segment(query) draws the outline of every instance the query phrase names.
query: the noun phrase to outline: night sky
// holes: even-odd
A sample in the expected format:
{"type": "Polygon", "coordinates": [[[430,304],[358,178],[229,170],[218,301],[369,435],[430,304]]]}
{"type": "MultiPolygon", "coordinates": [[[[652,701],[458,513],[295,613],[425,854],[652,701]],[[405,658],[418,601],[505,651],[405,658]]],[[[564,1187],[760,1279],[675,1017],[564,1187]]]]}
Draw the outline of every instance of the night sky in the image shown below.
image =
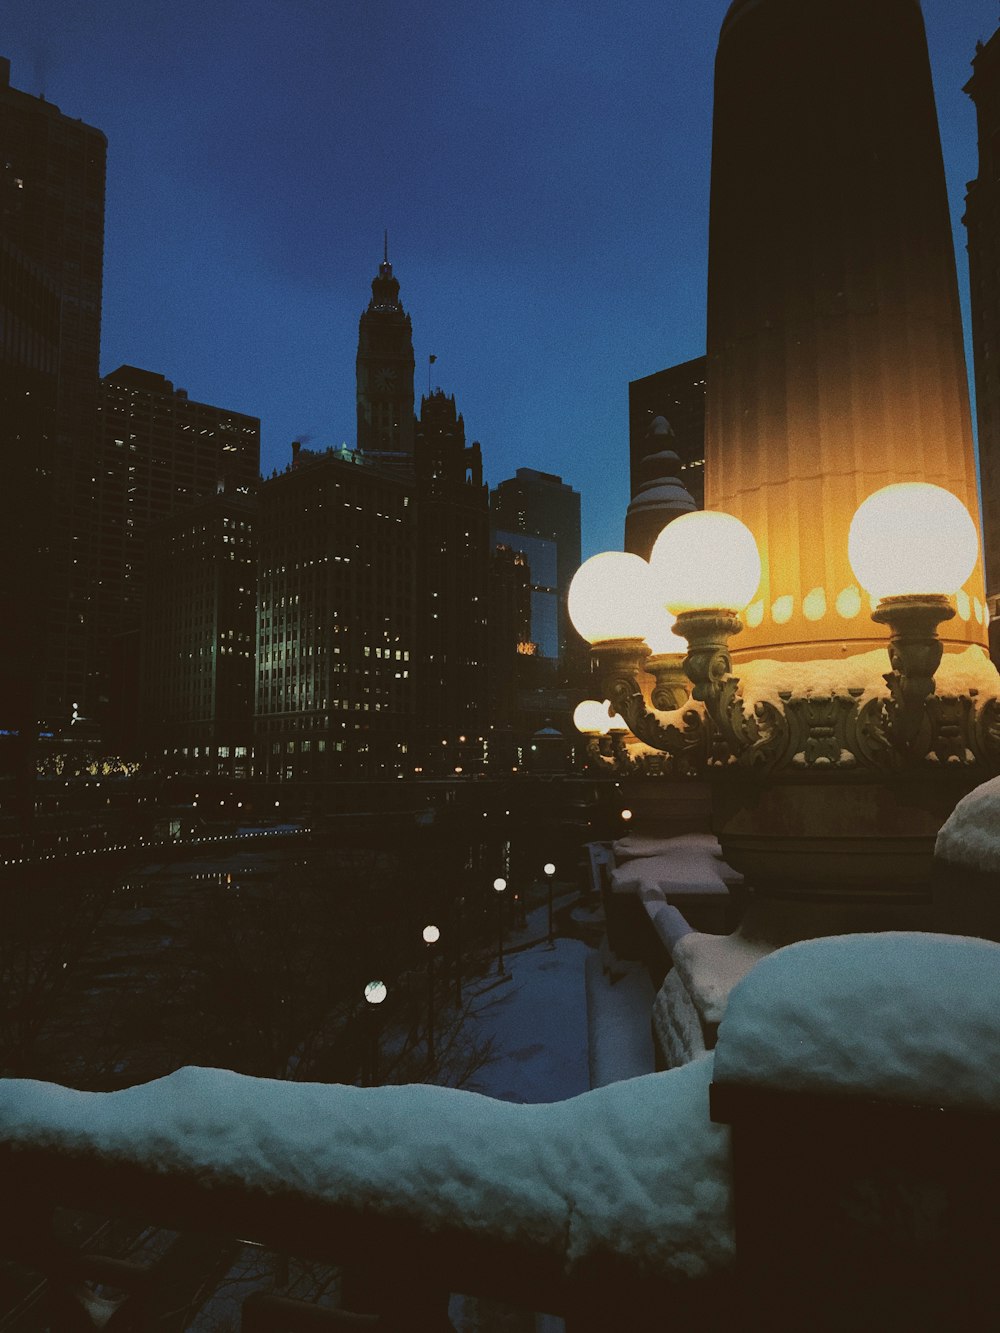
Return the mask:
{"type": "MultiPolygon", "coordinates": [[[[0,52],[12,60],[12,83],[103,129],[109,139],[102,373],[127,362],[163,373],[194,397],[261,417],[263,472],[286,465],[291,439],[311,437],[311,447],[355,442],[354,365],[357,329],[388,229],[390,255],[414,329],[417,395],[427,387],[428,354],[437,355],[432,382],[455,394],[469,436],[482,442],[487,478],[493,485],[524,465],[558,473],[582,493],[584,554],[619,546],[628,491],[627,381],[704,352],[712,77],[717,32],[730,0],[635,0],[623,6],[578,0],[175,0],[7,0],[0,52]]],[[[997,0],[923,0],[966,309],[963,192],[977,171],[974,108],[962,90],[976,45],[998,26],[997,0]]]]}

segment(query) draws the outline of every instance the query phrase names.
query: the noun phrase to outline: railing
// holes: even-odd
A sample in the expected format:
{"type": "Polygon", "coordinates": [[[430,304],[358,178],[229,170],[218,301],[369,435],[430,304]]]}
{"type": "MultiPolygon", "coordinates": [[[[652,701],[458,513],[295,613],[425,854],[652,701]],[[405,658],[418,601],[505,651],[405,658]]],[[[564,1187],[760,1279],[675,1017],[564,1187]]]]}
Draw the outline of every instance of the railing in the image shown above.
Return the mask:
{"type": "Polygon", "coordinates": [[[243,1302],[241,1331],[376,1327],[386,1333],[442,1333],[453,1328],[447,1314],[449,1293],[458,1292],[564,1317],[571,1333],[610,1333],[613,1329],[659,1327],[660,1316],[705,1329],[724,1326],[733,1314],[732,1291],[725,1277],[678,1283],[637,1269],[621,1256],[606,1254],[587,1273],[566,1277],[559,1253],[528,1241],[512,1243],[481,1229],[431,1231],[414,1222],[383,1217],[370,1209],[322,1203],[289,1189],[277,1194],[226,1184],[201,1175],[157,1171],[57,1149],[14,1146],[0,1134],[0,1187],[7,1202],[0,1228],[4,1255],[45,1276],[49,1326],[60,1333],[182,1330],[177,1311],[186,1301],[184,1273],[199,1250],[202,1266],[220,1277],[237,1238],[277,1253],[326,1261],[343,1269],[344,1300],[361,1308],[347,1311],[307,1305],[274,1292],[256,1291],[243,1302]],[[81,1251],[57,1239],[52,1223],[60,1206],[149,1222],[182,1234],[183,1251],[171,1248],[156,1266],[81,1251]],[[95,1295],[93,1284],[121,1293],[117,1296],[95,1295]]]}

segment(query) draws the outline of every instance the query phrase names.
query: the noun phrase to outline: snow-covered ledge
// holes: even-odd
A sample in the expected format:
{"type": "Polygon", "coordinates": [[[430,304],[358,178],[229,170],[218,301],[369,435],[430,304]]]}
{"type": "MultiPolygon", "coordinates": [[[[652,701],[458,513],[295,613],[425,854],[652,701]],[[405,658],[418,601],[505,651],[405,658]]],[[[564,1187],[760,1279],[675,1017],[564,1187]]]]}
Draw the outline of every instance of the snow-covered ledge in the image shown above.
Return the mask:
{"type": "Polygon", "coordinates": [[[996,1323],[995,1259],[1000,1237],[1000,945],[979,939],[899,932],[818,939],[793,944],[763,959],[733,990],[719,1031],[712,1096],[713,1116],[733,1128],[737,1255],[736,1285],[751,1308],[767,1309],[767,1328],[792,1333],[802,1330],[973,1329],[996,1323]]]}
{"type": "Polygon", "coordinates": [[[82,1092],[34,1081],[0,1080],[0,1183],[33,1194],[33,1180],[57,1190],[61,1173],[84,1173],[106,1204],[105,1187],[155,1209],[186,1188],[198,1197],[190,1224],[208,1231],[236,1218],[240,1236],[274,1244],[273,1217],[311,1217],[313,1233],[336,1261],[358,1249],[391,1272],[398,1258],[454,1291],[520,1295],[558,1313],[567,1289],[620,1280],[671,1287],[723,1275],[733,1260],[728,1130],[709,1121],[710,1060],[679,1071],[642,1077],[548,1105],[513,1105],[464,1091],[421,1085],[369,1089],[272,1081],[211,1069],[185,1068],[155,1082],[111,1093],[82,1092]]]}

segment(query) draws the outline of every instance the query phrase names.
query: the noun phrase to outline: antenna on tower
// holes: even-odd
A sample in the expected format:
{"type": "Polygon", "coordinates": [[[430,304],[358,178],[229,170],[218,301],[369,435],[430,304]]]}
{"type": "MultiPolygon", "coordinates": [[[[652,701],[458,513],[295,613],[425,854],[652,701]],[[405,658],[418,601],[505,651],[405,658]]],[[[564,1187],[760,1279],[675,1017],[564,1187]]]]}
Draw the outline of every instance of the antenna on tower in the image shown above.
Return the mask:
{"type": "Polygon", "coordinates": [[[385,229],[384,234],[384,262],[388,263],[388,250],[387,233],[387,229],[385,229]]]}

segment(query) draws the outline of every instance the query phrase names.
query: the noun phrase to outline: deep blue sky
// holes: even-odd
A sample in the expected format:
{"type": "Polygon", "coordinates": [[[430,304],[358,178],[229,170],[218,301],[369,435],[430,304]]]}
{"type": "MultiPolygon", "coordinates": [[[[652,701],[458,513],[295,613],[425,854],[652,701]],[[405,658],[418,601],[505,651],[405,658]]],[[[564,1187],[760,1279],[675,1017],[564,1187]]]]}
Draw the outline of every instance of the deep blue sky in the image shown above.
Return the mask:
{"type": "MultiPolygon", "coordinates": [[[[432,381],[455,395],[470,438],[480,439],[491,484],[528,465],[559,473],[582,493],[584,553],[619,546],[627,492],[627,381],[703,353],[713,59],[725,0],[425,0],[7,0],[0,51],[12,59],[12,83],[103,129],[109,140],[102,370],[127,362],[161,372],[196,398],[260,416],[264,473],[287,462],[292,438],[309,435],[314,447],[355,440],[354,369],[358,316],[367,302],[386,227],[402,299],[413,320],[418,392],[426,388],[427,354],[438,356],[432,381]]],[[[965,299],[963,195],[977,170],[974,108],[962,91],[977,38],[988,39],[998,24],[997,0],[923,0],[965,299]]]]}

